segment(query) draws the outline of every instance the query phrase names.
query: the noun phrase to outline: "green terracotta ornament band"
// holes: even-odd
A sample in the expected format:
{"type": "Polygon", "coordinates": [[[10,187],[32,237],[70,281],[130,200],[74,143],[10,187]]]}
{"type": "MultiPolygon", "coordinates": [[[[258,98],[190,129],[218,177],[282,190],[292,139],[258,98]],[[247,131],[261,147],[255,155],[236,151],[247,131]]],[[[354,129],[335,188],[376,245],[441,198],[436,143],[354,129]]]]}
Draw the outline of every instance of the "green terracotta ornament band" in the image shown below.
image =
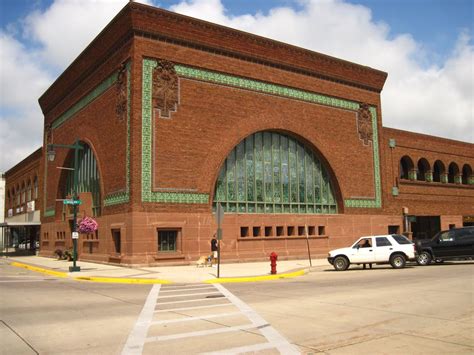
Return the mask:
{"type": "MultiPolygon", "coordinates": [[[[259,81],[181,65],[175,65],[174,69],[180,77],[212,83],[268,94],[299,100],[306,102],[354,111],[359,110],[360,106],[358,102],[337,98],[311,92],[259,81]]],[[[144,59],[143,64],[142,99],[142,202],[151,202],[192,203],[209,203],[209,194],[179,193],[165,193],[152,191],[152,96],[152,76],[153,70],[157,65],[157,60],[151,59],[144,59]]],[[[372,139],[374,171],[375,198],[356,198],[344,200],[345,207],[355,208],[381,208],[381,189],[377,117],[376,108],[371,105],[370,110],[372,118],[373,139],[372,139]]]]}

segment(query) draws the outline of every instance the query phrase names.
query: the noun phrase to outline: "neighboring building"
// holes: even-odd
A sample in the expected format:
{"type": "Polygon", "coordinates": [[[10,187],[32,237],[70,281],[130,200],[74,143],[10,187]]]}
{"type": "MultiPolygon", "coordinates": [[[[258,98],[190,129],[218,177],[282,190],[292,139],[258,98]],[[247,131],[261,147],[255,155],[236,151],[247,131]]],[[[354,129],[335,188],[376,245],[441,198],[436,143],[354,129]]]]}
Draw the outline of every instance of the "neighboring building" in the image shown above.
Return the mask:
{"type": "Polygon", "coordinates": [[[3,225],[5,246],[9,248],[13,248],[17,251],[35,251],[39,243],[40,229],[40,203],[39,182],[40,174],[39,172],[42,155],[42,148],[40,148],[22,161],[10,169],[5,174],[6,183],[5,190],[5,207],[6,211],[1,215],[6,217],[3,225]]]}
{"type": "MultiPolygon", "coordinates": [[[[387,73],[268,39],[137,3],[131,2],[121,11],[39,99],[45,117],[44,152],[49,144],[71,145],[78,139],[83,147],[78,156],[79,217],[92,216],[99,222],[98,232],[79,236],[79,259],[129,264],[188,263],[210,253],[210,240],[216,229],[214,210],[219,202],[224,206],[222,261],[265,259],[274,250],[283,258],[300,258],[306,256],[306,237],[314,256],[325,256],[328,250],[345,245],[361,235],[410,232],[410,228],[419,237],[428,237],[441,228],[468,223],[474,217],[474,145],[466,143],[391,129],[383,127],[380,95],[387,73]]],[[[60,200],[71,197],[73,186],[71,170],[55,168],[74,166],[74,152],[66,148],[57,148],[54,164],[42,157],[40,170],[42,197],[41,255],[52,256],[54,249],[71,247],[71,207],[60,200]]]]}
{"type": "Polygon", "coordinates": [[[5,223],[5,177],[3,173],[0,173],[0,252],[4,252],[5,244],[4,235],[5,235],[4,231],[5,227],[4,221],[5,223]]]}

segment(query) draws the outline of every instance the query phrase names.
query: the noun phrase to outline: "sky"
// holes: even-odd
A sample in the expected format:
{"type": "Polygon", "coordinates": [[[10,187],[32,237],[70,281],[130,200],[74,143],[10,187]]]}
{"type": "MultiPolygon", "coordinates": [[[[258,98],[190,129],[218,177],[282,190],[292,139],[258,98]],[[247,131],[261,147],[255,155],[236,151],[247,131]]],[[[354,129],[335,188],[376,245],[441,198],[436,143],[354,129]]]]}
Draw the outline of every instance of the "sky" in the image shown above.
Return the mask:
{"type": "MultiPolygon", "coordinates": [[[[474,143],[474,73],[473,48],[474,1],[469,0],[185,0],[140,0],[148,4],[274,39],[388,72],[388,78],[382,93],[382,117],[384,126],[439,136],[474,143]]],[[[129,0],[0,0],[0,172],[6,171],[42,145],[43,116],[37,100],[54,81],[120,10],[129,0]]]]}

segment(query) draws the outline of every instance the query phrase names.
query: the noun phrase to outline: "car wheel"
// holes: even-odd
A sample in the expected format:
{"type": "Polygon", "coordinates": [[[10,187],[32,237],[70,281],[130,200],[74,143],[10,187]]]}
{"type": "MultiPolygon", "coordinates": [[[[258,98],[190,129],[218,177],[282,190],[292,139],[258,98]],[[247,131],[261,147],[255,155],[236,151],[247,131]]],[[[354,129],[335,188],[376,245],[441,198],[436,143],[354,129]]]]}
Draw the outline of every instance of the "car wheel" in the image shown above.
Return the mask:
{"type": "Polygon", "coordinates": [[[426,251],[422,251],[417,257],[417,261],[418,265],[425,266],[431,263],[432,259],[431,255],[430,253],[426,251]]]}
{"type": "Polygon", "coordinates": [[[334,259],[333,265],[336,271],[343,271],[347,269],[349,265],[348,259],[342,256],[339,256],[334,259]]]}
{"type": "Polygon", "coordinates": [[[403,268],[404,268],[406,263],[406,259],[404,255],[400,254],[395,254],[390,257],[390,263],[392,267],[396,269],[403,268]]]}

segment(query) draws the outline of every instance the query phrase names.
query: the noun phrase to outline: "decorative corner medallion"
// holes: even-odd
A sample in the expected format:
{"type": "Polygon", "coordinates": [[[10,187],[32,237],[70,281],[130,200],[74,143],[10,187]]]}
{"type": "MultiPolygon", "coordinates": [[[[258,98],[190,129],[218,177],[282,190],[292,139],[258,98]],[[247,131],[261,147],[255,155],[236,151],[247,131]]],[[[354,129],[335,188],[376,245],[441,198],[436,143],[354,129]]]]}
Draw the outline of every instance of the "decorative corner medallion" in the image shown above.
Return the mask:
{"type": "Polygon", "coordinates": [[[126,117],[127,113],[127,78],[128,72],[126,63],[122,63],[118,71],[116,85],[117,100],[116,103],[116,113],[117,117],[120,121],[124,121],[126,117]]]}
{"type": "Polygon", "coordinates": [[[361,102],[358,112],[358,117],[357,121],[358,131],[360,139],[364,141],[364,145],[368,145],[369,141],[373,141],[372,117],[370,112],[369,105],[361,102]]]}
{"type": "Polygon", "coordinates": [[[159,60],[153,71],[153,83],[152,90],[153,108],[158,109],[160,118],[171,118],[171,112],[176,112],[179,104],[179,79],[174,67],[174,63],[164,60],[159,60]]]}

